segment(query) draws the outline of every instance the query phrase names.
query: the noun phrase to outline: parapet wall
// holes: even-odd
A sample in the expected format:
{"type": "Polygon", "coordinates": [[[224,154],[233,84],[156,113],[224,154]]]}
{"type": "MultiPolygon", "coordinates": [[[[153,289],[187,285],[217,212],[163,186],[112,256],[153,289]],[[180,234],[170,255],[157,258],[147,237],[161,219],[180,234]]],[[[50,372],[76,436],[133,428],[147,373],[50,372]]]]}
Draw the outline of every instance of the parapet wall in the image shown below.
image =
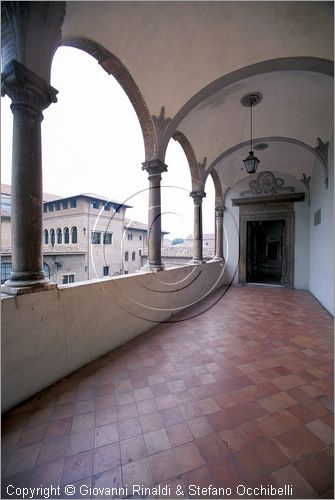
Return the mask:
{"type": "Polygon", "coordinates": [[[187,266],[156,273],[143,273],[106,279],[98,281],[89,281],[68,285],[60,285],[55,289],[16,296],[4,296],[1,302],[2,314],[2,412],[8,409],[84,365],[123,344],[179,312],[187,307],[195,304],[223,284],[223,260],[196,266],[187,266]]]}

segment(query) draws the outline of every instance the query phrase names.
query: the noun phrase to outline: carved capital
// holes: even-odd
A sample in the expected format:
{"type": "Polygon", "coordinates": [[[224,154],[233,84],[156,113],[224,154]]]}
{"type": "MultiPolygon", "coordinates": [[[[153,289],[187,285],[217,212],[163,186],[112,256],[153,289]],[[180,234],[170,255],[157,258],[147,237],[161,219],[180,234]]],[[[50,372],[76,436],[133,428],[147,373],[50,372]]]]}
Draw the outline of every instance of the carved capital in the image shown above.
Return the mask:
{"type": "Polygon", "coordinates": [[[146,170],[147,171],[149,175],[149,179],[153,177],[159,176],[161,178],[162,173],[167,171],[167,165],[160,160],[156,159],[154,160],[147,161],[142,163],[142,170],[146,170]]]}
{"type": "Polygon", "coordinates": [[[200,205],[202,204],[202,200],[205,196],[206,198],[206,193],[203,191],[193,191],[190,193],[190,197],[192,197],[195,205],[200,205]]]}
{"type": "Polygon", "coordinates": [[[51,86],[49,84],[16,60],[12,60],[5,68],[1,78],[1,96],[8,95],[12,101],[11,109],[13,110],[18,107],[26,107],[37,113],[41,113],[43,109],[47,108],[52,102],[57,102],[56,94],[59,92],[51,86]]]}
{"type": "Polygon", "coordinates": [[[224,207],[220,206],[218,207],[216,207],[215,210],[216,217],[221,218],[223,217],[224,209],[224,207]]]}

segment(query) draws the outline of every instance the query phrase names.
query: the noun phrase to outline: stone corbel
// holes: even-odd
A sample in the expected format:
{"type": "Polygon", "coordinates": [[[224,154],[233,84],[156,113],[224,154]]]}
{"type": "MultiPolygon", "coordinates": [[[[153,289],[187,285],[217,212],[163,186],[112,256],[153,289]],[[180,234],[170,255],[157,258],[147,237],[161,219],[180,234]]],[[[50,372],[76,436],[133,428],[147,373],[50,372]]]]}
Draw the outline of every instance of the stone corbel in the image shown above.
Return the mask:
{"type": "Polygon", "coordinates": [[[328,152],[329,142],[323,143],[323,141],[318,137],[317,139],[318,145],[314,147],[314,149],[319,157],[322,163],[324,169],[325,177],[324,184],[325,182],[325,186],[326,190],[328,187],[328,152]]]}
{"type": "Polygon", "coordinates": [[[310,190],[311,180],[311,176],[306,176],[304,172],[302,175],[302,177],[300,180],[305,187],[307,192],[307,197],[309,207],[310,205],[310,190]]]}
{"type": "Polygon", "coordinates": [[[171,118],[166,118],[165,115],[165,107],[163,106],[162,105],[159,116],[152,115],[152,119],[154,127],[156,138],[156,144],[157,156],[159,157],[161,153],[161,149],[164,135],[171,121],[171,118]]]}

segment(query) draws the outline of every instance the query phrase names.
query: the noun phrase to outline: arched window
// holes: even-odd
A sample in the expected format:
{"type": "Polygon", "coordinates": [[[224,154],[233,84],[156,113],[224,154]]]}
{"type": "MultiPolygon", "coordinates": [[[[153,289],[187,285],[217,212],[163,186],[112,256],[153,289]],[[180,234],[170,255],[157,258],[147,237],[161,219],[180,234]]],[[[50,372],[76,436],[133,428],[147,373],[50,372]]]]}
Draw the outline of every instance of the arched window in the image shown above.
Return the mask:
{"type": "Polygon", "coordinates": [[[59,228],[58,227],[56,232],[57,236],[57,244],[62,244],[62,230],[59,228]]]}
{"type": "Polygon", "coordinates": [[[129,259],[129,253],[127,250],[125,253],[125,261],[128,261],[129,259]]]}
{"type": "Polygon", "coordinates": [[[135,252],[132,252],[132,261],[135,261],[136,256],[135,252]]]}
{"type": "Polygon", "coordinates": [[[53,247],[55,243],[55,233],[54,229],[50,229],[50,242],[53,247]]]}
{"type": "Polygon", "coordinates": [[[72,244],[76,244],[77,242],[77,229],[74,225],[74,227],[72,227],[71,232],[71,242],[72,244]]]}
{"type": "Polygon", "coordinates": [[[65,227],[63,233],[64,231],[64,244],[69,244],[69,228],[67,227],[65,227]]]}
{"type": "Polygon", "coordinates": [[[47,245],[49,244],[49,234],[47,229],[45,229],[44,232],[44,244],[47,245]]]}
{"type": "Polygon", "coordinates": [[[46,278],[50,279],[50,268],[48,264],[44,262],[43,263],[43,270],[46,278]]]}

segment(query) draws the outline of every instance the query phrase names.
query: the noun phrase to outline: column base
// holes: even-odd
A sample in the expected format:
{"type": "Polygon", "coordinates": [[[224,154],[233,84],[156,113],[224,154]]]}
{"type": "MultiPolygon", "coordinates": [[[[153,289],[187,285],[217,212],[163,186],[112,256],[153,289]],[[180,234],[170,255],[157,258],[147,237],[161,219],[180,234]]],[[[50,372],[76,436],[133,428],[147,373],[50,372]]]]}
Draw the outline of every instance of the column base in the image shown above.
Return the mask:
{"type": "Polygon", "coordinates": [[[165,267],[163,263],[159,264],[146,263],[141,269],[142,272],[154,272],[163,271],[165,267]]]}
{"type": "Polygon", "coordinates": [[[44,291],[56,288],[58,286],[54,283],[50,283],[50,281],[46,278],[42,280],[14,280],[10,279],[5,282],[4,285],[1,285],[1,293],[9,295],[21,295],[23,294],[44,291]]]}
{"type": "Polygon", "coordinates": [[[207,262],[201,259],[192,259],[189,264],[192,265],[199,265],[204,264],[207,262]]]}
{"type": "Polygon", "coordinates": [[[222,257],[221,257],[216,256],[212,258],[209,262],[216,261],[221,261],[225,259],[222,257]]]}

